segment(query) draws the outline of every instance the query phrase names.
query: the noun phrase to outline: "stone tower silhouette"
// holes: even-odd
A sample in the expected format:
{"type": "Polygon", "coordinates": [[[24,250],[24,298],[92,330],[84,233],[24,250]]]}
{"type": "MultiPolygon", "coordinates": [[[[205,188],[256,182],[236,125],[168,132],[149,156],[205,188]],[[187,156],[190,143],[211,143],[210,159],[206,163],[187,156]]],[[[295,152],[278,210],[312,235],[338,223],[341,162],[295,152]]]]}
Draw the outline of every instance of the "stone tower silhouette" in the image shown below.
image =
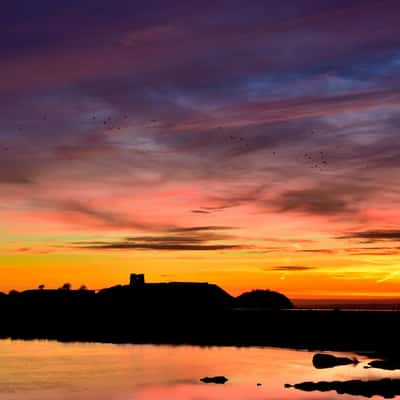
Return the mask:
{"type": "Polygon", "coordinates": [[[131,273],[130,276],[130,287],[135,287],[144,286],[145,284],[144,274],[139,274],[131,273]]]}

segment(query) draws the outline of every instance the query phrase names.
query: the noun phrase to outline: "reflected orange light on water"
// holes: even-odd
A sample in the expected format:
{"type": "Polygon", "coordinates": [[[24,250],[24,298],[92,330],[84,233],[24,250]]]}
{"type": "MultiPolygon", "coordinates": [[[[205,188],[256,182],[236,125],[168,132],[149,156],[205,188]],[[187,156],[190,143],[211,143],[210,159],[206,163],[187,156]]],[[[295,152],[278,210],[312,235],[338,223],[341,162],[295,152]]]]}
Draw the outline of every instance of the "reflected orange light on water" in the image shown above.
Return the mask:
{"type": "Polygon", "coordinates": [[[318,370],[312,367],[312,353],[301,351],[273,348],[241,348],[219,347],[206,348],[186,346],[119,345],[86,343],[63,343],[43,341],[19,341],[1,340],[0,345],[0,400],[52,400],[56,399],[71,400],[107,400],[112,399],[161,400],[215,400],[219,399],[248,400],[258,399],[275,400],[279,398],[304,399],[332,399],[334,392],[321,393],[315,392],[305,394],[297,390],[284,388],[284,383],[297,383],[305,381],[364,379],[376,379],[386,377],[400,377],[400,372],[393,372],[365,369],[366,361],[361,358],[361,363],[356,366],[343,366],[332,369],[318,370]],[[225,385],[205,384],[200,382],[200,377],[224,375],[229,379],[225,385]]]}

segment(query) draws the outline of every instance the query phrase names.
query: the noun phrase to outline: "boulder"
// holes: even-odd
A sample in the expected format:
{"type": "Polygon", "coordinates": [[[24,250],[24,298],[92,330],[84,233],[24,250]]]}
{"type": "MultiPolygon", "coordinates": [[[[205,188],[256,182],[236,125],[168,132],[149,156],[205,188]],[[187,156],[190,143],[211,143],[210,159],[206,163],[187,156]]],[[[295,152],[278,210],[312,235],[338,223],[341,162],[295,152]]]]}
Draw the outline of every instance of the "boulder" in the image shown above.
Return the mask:
{"type": "Polygon", "coordinates": [[[368,363],[370,367],[375,368],[377,368],[387,370],[396,370],[400,369],[400,359],[386,359],[382,360],[374,360],[368,363]]]}
{"type": "Polygon", "coordinates": [[[393,398],[400,395],[400,379],[391,379],[386,378],[379,380],[362,381],[360,380],[340,381],[324,382],[326,381],[316,382],[304,382],[292,385],[286,384],[285,387],[288,388],[292,387],[296,389],[309,392],[314,391],[335,391],[339,394],[347,394],[367,397],[369,398],[373,396],[380,396],[386,398],[393,398]]]}
{"type": "Polygon", "coordinates": [[[318,353],[313,356],[312,362],[315,368],[319,369],[330,368],[337,366],[345,365],[349,365],[351,364],[355,365],[359,363],[359,361],[355,358],[352,359],[347,357],[337,357],[333,355],[320,353],[318,353]]]}
{"type": "Polygon", "coordinates": [[[200,379],[201,382],[206,383],[224,384],[229,380],[224,376],[216,376],[214,377],[205,377],[200,379]]]}

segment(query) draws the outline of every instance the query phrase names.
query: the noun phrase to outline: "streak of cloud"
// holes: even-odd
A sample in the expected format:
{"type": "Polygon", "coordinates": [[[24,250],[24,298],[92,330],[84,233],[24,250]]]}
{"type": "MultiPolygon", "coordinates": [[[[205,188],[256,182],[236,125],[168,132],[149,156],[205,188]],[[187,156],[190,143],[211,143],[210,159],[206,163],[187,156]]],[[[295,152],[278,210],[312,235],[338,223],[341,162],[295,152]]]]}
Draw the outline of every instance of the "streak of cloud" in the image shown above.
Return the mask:
{"type": "MultiPolygon", "coordinates": [[[[307,266],[289,265],[287,266],[278,266],[270,268],[270,270],[274,271],[295,272],[308,271],[316,269],[313,267],[307,266]]],[[[268,268],[265,268],[265,270],[268,270],[268,268]]]]}

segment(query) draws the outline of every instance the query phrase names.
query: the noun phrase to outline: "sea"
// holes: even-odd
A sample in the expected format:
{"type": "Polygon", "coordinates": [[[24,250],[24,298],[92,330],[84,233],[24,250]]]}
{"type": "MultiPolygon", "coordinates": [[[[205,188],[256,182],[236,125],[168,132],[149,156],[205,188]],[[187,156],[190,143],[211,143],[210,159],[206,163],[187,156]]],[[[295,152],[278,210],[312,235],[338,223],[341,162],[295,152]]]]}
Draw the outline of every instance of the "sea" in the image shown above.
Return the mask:
{"type": "Polygon", "coordinates": [[[358,357],[360,364],[326,369],[315,369],[312,364],[313,352],[269,347],[203,347],[183,345],[176,346],[86,343],[63,343],[55,341],[37,340],[29,341],[0,339],[0,400],[225,400],[255,400],[308,399],[329,400],[339,398],[343,400],[361,398],[357,396],[339,395],[334,392],[305,392],[292,388],[286,388],[285,383],[293,384],[305,381],[325,381],[358,379],[367,380],[388,377],[400,378],[400,372],[366,368],[368,360],[365,356],[348,353],[334,353],[341,356],[358,357]],[[225,384],[201,383],[200,378],[224,375],[228,380],[225,384]]]}

